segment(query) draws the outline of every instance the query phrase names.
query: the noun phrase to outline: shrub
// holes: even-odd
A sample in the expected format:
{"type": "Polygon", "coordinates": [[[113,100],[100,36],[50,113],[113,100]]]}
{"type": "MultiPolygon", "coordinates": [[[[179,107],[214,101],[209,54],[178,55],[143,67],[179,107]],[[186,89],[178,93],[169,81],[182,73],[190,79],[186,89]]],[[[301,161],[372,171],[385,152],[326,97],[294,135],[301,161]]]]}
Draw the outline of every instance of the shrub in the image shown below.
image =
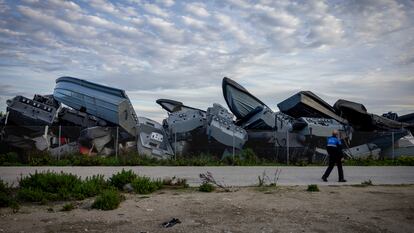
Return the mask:
{"type": "Polygon", "coordinates": [[[32,189],[38,189],[44,192],[58,194],[63,196],[67,196],[67,194],[71,193],[75,188],[77,186],[81,184],[80,178],[73,174],[61,173],[52,172],[48,171],[49,172],[30,174],[29,176],[21,178],[19,182],[19,186],[23,189],[27,188],[32,189]]]}
{"type": "Polygon", "coordinates": [[[4,181],[0,179],[0,193],[9,193],[10,189],[10,188],[4,181]]]}
{"type": "Polygon", "coordinates": [[[12,205],[15,201],[13,197],[11,195],[10,187],[1,180],[0,181],[0,207],[7,207],[12,205]]]}
{"type": "Polygon", "coordinates": [[[105,189],[109,187],[108,182],[105,180],[103,175],[94,175],[91,177],[87,177],[80,185],[76,186],[74,192],[76,196],[77,194],[79,199],[83,199],[85,197],[90,197],[95,196],[102,192],[105,189]]]}
{"type": "Polygon", "coordinates": [[[242,163],[239,165],[256,165],[260,163],[260,161],[252,149],[248,148],[247,149],[243,149],[240,153],[240,158],[243,159],[239,162],[242,163]]]}
{"type": "Polygon", "coordinates": [[[312,192],[319,192],[319,189],[317,185],[315,184],[312,184],[308,185],[307,191],[312,192]]]}
{"type": "Polygon", "coordinates": [[[52,162],[52,158],[50,154],[46,152],[38,151],[30,151],[27,155],[28,157],[30,167],[31,166],[41,166],[48,165],[52,162]]]}
{"type": "Polygon", "coordinates": [[[106,190],[105,190],[98,196],[97,197],[92,205],[92,208],[96,209],[107,210],[112,210],[117,208],[122,200],[123,200],[123,197],[119,194],[117,190],[110,189],[106,190]]]}
{"type": "Polygon", "coordinates": [[[9,195],[7,193],[1,192],[0,193],[0,207],[8,207],[10,204],[10,200],[11,202],[9,195]]]}
{"type": "Polygon", "coordinates": [[[88,177],[83,181],[75,175],[71,174],[50,172],[49,171],[44,173],[36,173],[20,179],[20,188],[17,195],[20,200],[34,202],[40,202],[44,203],[48,201],[65,200],[83,199],[86,197],[94,196],[100,193],[108,187],[108,183],[104,179],[103,175],[95,175],[91,177],[88,177]]]}
{"type": "Polygon", "coordinates": [[[162,188],[163,182],[160,180],[152,181],[149,177],[143,176],[137,176],[131,183],[131,185],[136,193],[143,194],[148,194],[153,192],[157,190],[162,188]]]}
{"type": "Polygon", "coordinates": [[[198,190],[202,192],[211,192],[215,190],[215,187],[210,183],[205,182],[200,185],[198,190]]]}
{"type": "Polygon", "coordinates": [[[397,165],[413,166],[414,166],[414,157],[412,156],[402,156],[398,158],[398,161],[397,165]]]}
{"type": "Polygon", "coordinates": [[[35,202],[41,202],[42,204],[47,202],[49,200],[56,200],[58,199],[56,194],[53,194],[45,192],[39,189],[27,188],[22,188],[20,189],[19,189],[17,194],[17,198],[22,201],[35,202]]]}
{"type": "Polygon", "coordinates": [[[19,164],[19,157],[17,153],[13,152],[9,152],[5,154],[0,154],[0,165],[14,165],[19,164]]]}
{"type": "Polygon", "coordinates": [[[109,179],[110,184],[114,186],[120,190],[122,190],[122,189],[125,184],[132,183],[132,182],[137,176],[132,170],[126,171],[123,168],[122,171],[115,174],[109,179]]]}
{"type": "Polygon", "coordinates": [[[13,197],[11,187],[0,179],[0,207],[11,207],[13,210],[13,212],[17,212],[19,208],[19,205],[15,199],[15,197],[13,197]]]}
{"type": "Polygon", "coordinates": [[[70,211],[74,209],[75,209],[75,205],[72,203],[68,203],[66,204],[62,207],[61,211],[70,211]]]}

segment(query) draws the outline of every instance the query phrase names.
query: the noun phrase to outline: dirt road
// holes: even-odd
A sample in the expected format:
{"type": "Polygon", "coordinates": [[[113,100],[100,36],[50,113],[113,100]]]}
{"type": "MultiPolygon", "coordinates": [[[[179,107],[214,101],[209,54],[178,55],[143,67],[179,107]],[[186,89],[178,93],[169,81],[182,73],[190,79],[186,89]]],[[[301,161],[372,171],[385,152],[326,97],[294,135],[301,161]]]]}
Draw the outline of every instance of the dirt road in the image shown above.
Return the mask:
{"type": "Polygon", "coordinates": [[[87,200],[77,204],[81,207],[69,212],[63,212],[59,211],[64,203],[56,203],[43,206],[37,205],[24,205],[19,213],[13,214],[9,208],[0,209],[0,232],[204,232],[208,233],[221,232],[414,232],[414,186],[372,186],[364,187],[342,186],[322,186],[320,192],[312,193],[305,191],[306,187],[302,186],[284,187],[274,188],[242,188],[235,192],[224,192],[202,193],[194,189],[178,190],[164,190],[145,196],[128,194],[126,199],[117,210],[103,211],[82,209],[93,200],[87,200]],[[169,228],[163,228],[160,224],[172,218],[179,218],[182,223],[169,228]]]}

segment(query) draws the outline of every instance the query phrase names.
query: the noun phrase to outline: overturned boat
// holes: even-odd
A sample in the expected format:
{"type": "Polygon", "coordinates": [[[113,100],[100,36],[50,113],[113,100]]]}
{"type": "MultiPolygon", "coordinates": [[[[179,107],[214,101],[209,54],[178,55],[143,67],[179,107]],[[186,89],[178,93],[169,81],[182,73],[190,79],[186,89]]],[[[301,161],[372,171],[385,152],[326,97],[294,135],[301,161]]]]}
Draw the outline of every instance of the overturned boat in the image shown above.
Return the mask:
{"type": "Polygon", "coordinates": [[[57,79],[53,97],[60,102],[78,111],[84,112],[114,124],[114,125],[118,125],[132,136],[136,136],[136,126],[138,123],[138,119],[130,101],[124,90],[109,87],[79,79],[70,77],[62,77],[57,79]]]}
{"type": "Polygon", "coordinates": [[[167,118],[162,122],[174,149],[175,154],[182,155],[189,155],[205,153],[219,157],[233,148],[240,151],[247,140],[247,132],[242,128],[233,124],[233,114],[229,113],[225,108],[218,104],[213,104],[213,107],[209,107],[206,111],[184,105],[178,101],[162,99],[155,101],[164,108],[169,114],[167,118]]]}
{"type": "Polygon", "coordinates": [[[334,119],[338,122],[345,124],[347,123],[346,119],[345,119],[340,116],[336,114],[335,109],[319,97],[313,93],[309,91],[301,91],[285,100],[281,102],[277,105],[281,112],[296,118],[302,117],[325,118],[329,118],[334,119]]]}

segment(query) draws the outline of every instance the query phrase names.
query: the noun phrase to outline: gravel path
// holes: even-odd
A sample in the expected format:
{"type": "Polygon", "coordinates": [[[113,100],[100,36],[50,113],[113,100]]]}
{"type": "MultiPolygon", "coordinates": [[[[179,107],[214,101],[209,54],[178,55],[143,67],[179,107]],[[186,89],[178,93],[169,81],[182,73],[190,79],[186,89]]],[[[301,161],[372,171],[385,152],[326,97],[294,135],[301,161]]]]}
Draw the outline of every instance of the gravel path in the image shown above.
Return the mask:
{"type": "Polygon", "coordinates": [[[346,183],[337,183],[337,172],[336,167],[332,172],[328,183],[322,182],[320,178],[326,167],[317,166],[315,167],[273,167],[269,166],[239,167],[226,166],[214,167],[165,167],[167,166],[153,167],[149,166],[143,167],[138,166],[132,167],[112,167],[104,166],[102,167],[0,167],[0,178],[9,183],[16,185],[20,176],[24,176],[37,171],[45,171],[49,170],[53,171],[71,173],[84,177],[96,174],[102,174],[108,177],[117,172],[123,169],[131,169],[137,173],[155,178],[174,177],[185,178],[192,187],[200,183],[199,174],[210,171],[216,179],[223,182],[227,185],[236,186],[250,186],[258,184],[258,176],[263,174],[263,170],[272,180],[276,169],[280,169],[281,173],[279,179],[278,184],[283,185],[305,185],[309,184],[328,185],[359,184],[364,181],[372,180],[373,184],[414,184],[414,167],[406,166],[370,166],[366,167],[362,166],[350,166],[344,167],[345,178],[349,181],[346,183]]]}

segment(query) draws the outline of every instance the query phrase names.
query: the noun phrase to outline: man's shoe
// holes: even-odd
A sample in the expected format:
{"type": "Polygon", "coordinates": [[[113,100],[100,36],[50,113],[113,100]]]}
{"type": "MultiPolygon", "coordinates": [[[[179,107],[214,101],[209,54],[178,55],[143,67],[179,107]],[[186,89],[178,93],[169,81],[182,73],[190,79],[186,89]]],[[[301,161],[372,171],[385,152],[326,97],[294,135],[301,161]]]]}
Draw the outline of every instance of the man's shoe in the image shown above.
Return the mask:
{"type": "Polygon", "coordinates": [[[347,182],[347,180],[343,179],[341,180],[337,181],[339,182],[347,182]]]}
{"type": "Polygon", "coordinates": [[[322,179],[324,182],[328,182],[328,181],[326,177],[322,177],[322,179]]]}

